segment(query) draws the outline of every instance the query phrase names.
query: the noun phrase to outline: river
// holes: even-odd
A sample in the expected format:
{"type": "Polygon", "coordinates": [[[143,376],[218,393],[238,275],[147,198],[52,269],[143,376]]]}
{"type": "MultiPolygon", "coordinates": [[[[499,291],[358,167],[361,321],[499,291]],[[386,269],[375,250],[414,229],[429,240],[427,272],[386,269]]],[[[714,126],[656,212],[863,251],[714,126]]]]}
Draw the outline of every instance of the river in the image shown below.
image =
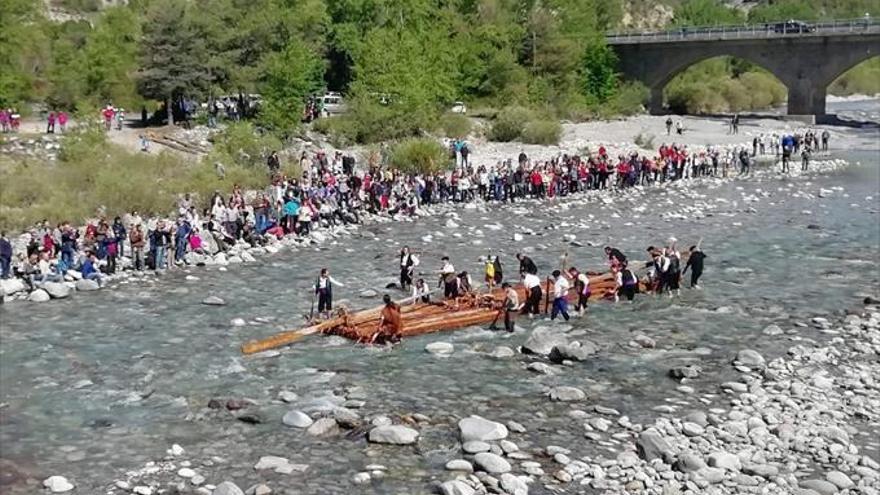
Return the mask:
{"type": "MultiPolygon", "coordinates": [[[[186,280],[183,272],[45,304],[8,304],[0,308],[0,492],[12,494],[36,492],[33,483],[55,473],[68,477],[82,494],[105,493],[128,472],[163,457],[172,443],[183,445],[196,470],[214,484],[229,479],[244,487],[263,481],[284,493],[430,493],[429,481],[444,479],[443,464],[456,456],[455,420],[471,414],[520,422],[528,428],[519,448],[578,443],[580,456],[620,451],[618,440],[591,442],[572,436],[567,405],[546,400],[546,390],[555,384],[576,385],[589,393],[590,403],[614,407],[637,422],[657,416],[656,405],[685,410],[718,403],[717,384],[734,376],[729,361],[739,348],[754,348],[770,359],[783,354],[795,336],[764,336],[760,331],[773,322],[785,329],[816,316],[840,314],[880,288],[880,158],[868,132],[864,148],[834,152],[852,165],[829,173],[790,179],[767,173],[746,180],[650,190],[638,195],[616,196],[607,205],[596,198],[561,199],[549,205],[533,203],[456,210],[458,228],[447,227],[447,217],[363,227],[373,234],[280,254],[253,265],[187,271],[199,280],[186,280]],[[311,304],[306,290],[321,266],[331,266],[334,276],[347,286],[336,290],[337,302],[361,308],[378,302],[358,297],[358,292],[394,281],[396,251],[404,244],[426,250],[420,269],[435,270],[441,254],[450,254],[457,266],[481,278],[480,255],[499,253],[509,275],[515,272],[514,252],[529,250],[543,272],[555,267],[566,250],[571,264],[597,270],[603,266],[601,247],[610,242],[637,259],[647,245],[662,243],[673,234],[684,248],[701,238],[708,258],[702,291],[684,290],[680,298],[640,296],[635,304],[594,303],[586,317],[572,320],[571,331],[601,345],[599,356],[552,377],[525,372],[528,357],[493,359],[485,353],[500,345],[516,348],[536,323],[523,319],[516,334],[506,335],[475,328],[407,340],[392,350],[363,348],[337,338],[313,337],[289,347],[276,357],[241,357],[241,342],[300,325],[311,304]],[[369,445],[360,434],[319,439],[281,424],[281,416],[291,407],[276,400],[280,390],[294,391],[302,402],[336,393],[365,400],[361,416],[423,414],[431,417],[416,448],[369,445]],[[266,422],[252,426],[205,408],[211,398],[251,398],[266,422]],[[279,455],[310,466],[304,473],[285,475],[254,471],[253,466],[262,455],[279,455]],[[697,393],[682,393],[665,374],[671,366],[698,362],[705,373],[690,384],[697,393]],[[385,479],[353,490],[350,476],[373,462],[390,467],[385,479]],[[454,343],[455,352],[445,359],[424,353],[425,345],[436,340],[454,343]],[[637,331],[657,340],[657,349],[636,348],[627,344],[637,331]],[[210,294],[227,300],[227,306],[209,307],[199,303],[210,294]],[[562,241],[563,234],[575,234],[581,248],[562,241]],[[530,231],[520,243],[511,234],[530,231]],[[234,318],[245,319],[247,326],[232,326],[234,318]]],[[[838,103],[844,111],[877,113],[878,103],[838,103]]],[[[537,483],[531,493],[545,493],[537,483]]],[[[817,331],[806,338],[824,339],[817,331]]]]}

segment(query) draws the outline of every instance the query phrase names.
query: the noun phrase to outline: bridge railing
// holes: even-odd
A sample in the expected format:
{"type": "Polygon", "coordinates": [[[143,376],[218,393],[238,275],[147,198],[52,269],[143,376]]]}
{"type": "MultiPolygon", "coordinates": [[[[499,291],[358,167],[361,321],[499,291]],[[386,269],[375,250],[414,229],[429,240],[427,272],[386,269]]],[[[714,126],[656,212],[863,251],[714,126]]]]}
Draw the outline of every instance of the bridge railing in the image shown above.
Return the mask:
{"type": "Polygon", "coordinates": [[[676,29],[656,32],[627,32],[609,33],[606,37],[608,44],[630,44],[652,42],[675,42],[688,41],[746,39],[807,36],[819,36],[837,34],[846,34],[875,33],[880,32],[880,20],[868,17],[863,18],[815,22],[805,22],[801,24],[789,24],[789,21],[781,21],[758,24],[703,26],[687,26],[676,29]]]}

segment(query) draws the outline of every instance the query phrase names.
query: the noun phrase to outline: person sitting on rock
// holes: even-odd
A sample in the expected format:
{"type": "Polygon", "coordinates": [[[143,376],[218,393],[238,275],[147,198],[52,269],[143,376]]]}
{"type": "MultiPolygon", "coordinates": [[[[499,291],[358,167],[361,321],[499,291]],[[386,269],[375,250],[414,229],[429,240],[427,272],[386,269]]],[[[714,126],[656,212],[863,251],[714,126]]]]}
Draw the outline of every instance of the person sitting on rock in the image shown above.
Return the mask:
{"type": "Polygon", "coordinates": [[[101,284],[102,276],[100,272],[97,268],[98,259],[94,251],[90,251],[86,256],[82,263],[81,268],[82,277],[86,280],[94,280],[101,284]]]}

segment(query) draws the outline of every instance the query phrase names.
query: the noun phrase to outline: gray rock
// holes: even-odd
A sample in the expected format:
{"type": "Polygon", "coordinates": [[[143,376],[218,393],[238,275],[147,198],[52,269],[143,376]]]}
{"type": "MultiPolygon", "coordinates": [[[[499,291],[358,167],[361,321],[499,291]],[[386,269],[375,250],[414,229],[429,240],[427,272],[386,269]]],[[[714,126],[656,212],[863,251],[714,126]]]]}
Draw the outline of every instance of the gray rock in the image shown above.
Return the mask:
{"type": "Polygon", "coordinates": [[[701,436],[704,432],[704,428],[698,424],[689,422],[685,422],[682,426],[682,430],[685,435],[690,437],[694,437],[701,436]]]}
{"type": "Polygon", "coordinates": [[[714,467],[721,468],[733,471],[737,471],[741,470],[741,461],[736,455],[721,451],[712,453],[708,457],[708,462],[709,466],[714,467]]]}
{"type": "Polygon", "coordinates": [[[580,401],[586,399],[586,393],[576,387],[562,386],[553,388],[549,393],[550,400],[568,402],[574,401],[580,401]]]}
{"type": "Polygon", "coordinates": [[[644,348],[656,348],[656,342],[651,338],[643,334],[638,334],[633,337],[633,341],[641,347],[644,348]]]}
{"type": "Polygon", "coordinates": [[[557,363],[561,363],[566,360],[575,361],[585,361],[590,355],[595,354],[599,351],[599,347],[591,342],[587,341],[583,343],[575,342],[567,344],[553,346],[547,358],[552,362],[557,363]]]}
{"type": "Polygon", "coordinates": [[[46,282],[41,285],[41,288],[47,292],[52,298],[57,299],[65,298],[69,296],[71,292],[71,288],[67,285],[63,283],[57,282],[46,282]]]}
{"type": "Polygon", "coordinates": [[[528,495],[528,485],[518,477],[509,473],[505,473],[500,476],[500,487],[509,495],[528,495]]]}
{"type": "Polygon", "coordinates": [[[743,466],[743,473],[750,475],[759,476],[767,479],[771,479],[779,474],[779,469],[773,465],[767,464],[751,464],[749,465],[743,466]]]}
{"type": "Polygon", "coordinates": [[[537,373],[548,375],[554,374],[553,368],[545,363],[541,362],[533,362],[527,365],[527,370],[537,373]]]}
{"type": "Polygon", "coordinates": [[[672,448],[662,435],[656,429],[650,428],[640,434],[636,444],[638,455],[644,460],[649,461],[656,459],[661,459],[672,454],[672,448]]]}
{"type": "Polygon", "coordinates": [[[476,491],[469,485],[463,481],[459,480],[446,481],[440,485],[440,489],[441,495],[475,495],[476,491]]]}
{"type": "Polygon", "coordinates": [[[216,296],[209,296],[202,301],[202,305],[221,306],[226,305],[226,302],[222,299],[216,296]]]}
{"type": "Polygon", "coordinates": [[[558,330],[554,330],[547,327],[539,326],[533,330],[530,336],[522,346],[522,352],[528,354],[533,354],[545,356],[549,355],[555,346],[563,346],[568,343],[567,338],[558,330]]]}
{"type": "Polygon", "coordinates": [[[359,415],[352,410],[344,407],[337,407],[332,410],[331,415],[342,428],[353,429],[359,427],[363,422],[359,415]]]}
{"type": "Polygon", "coordinates": [[[763,367],[765,364],[765,359],[756,351],[749,349],[739,350],[733,363],[749,367],[763,367]]]}
{"type": "Polygon", "coordinates": [[[298,410],[291,410],[284,415],[282,419],[282,423],[287,426],[299,428],[309,428],[314,422],[310,416],[298,410]]]}
{"type": "Polygon", "coordinates": [[[74,489],[74,485],[68,481],[65,477],[61,476],[51,476],[43,481],[43,486],[53,493],[64,493],[70,491],[74,489]]]}
{"type": "Polygon", "coordinates": [[[229,481],[226,481],[221,483],[216,487],[212,493],[212,495],[244,495],[244,493],[238,486],[233,483],[229,481]]]}
{"type": "Polygon", "coordinates": [[[473,472],[473,467],[471,463],[466,460],[460,459],[452,460],[446,463],[445,468],[451,471],[461,471],[470,473],[473,472]]]}
{"type": "Polygon", "coordinates": [[[511,470],[511,465],[503,458],[495,454],[487,452],[475,454],[474,460],[476,467],[490,474],[497,474],[506,473],[511,470]]]}
{"type": "Polygon", "coordinates": [[[452,354],[454,350],[453,344],[445,342],[434,342],[429,344],[425,346],[425,351],[431,354],[438,355],[445,355],[452,354]]]}
{"type": "Polygon", "coordinates": [[[504,359],[513,357],[515,355],[515,351],[509,347],[505,346],[498,346],[490,352],[487,356],[497,359],[504,359]]]}
{"type": "Polygon", "coordinates": [[[669,376],[673,378],[678,379],[688,378],[690,379],[698,377],[702,371],[700,367],[696,365],[688,365],[684,366],[675,367],[669,370],[669,376]]]}
{"type": "Polygon", "coordinates": [[[491,445],[485,442],[476,440],[472,440],[463,443],[462,448],[463,451],[470,454],[474,454],[482,452],[487,452],[491,450],[491,445]]]}
{"type": "Polygon", "coordinates": [[[401,425],[391,425],[389,426],[381,426],[373,428],[368,435],[368,440],[373,443],[400,445],[407,445],[415,443],[419,436],[419,432],[411,428],[401,425]]]}
{"type": "Polygon", "coordinates": [[[847,489],[851,488],[855,485],[853,481],[845,474],[839,471],[831,471],[826,474],[826,480],[830,482],[836,486],[841,489],[847,489]]]}
{"type": "Polygon", "coordinates": [[[36,289],[28,295],[28,301],[33,302],[46,302],[51,299],[50,295],[43,289],[36,289]]]}
{"type": "Polygon", "coordinates": [[[377,291],[372,289],[368,289],[359,293],[359,297],[364,298],[374,298],[379,296],[377,295],[379,295],[377,291]]]}
{"type": "Polygon", "coordinates": [[[779,326],[775,324],[771,324],[764,328],[762,333],[769,336],[774,336],[783,334],[783,330],[779,326]]]}
{"type": "Polygon", "coordinates": [[[338,426],[336,420],[332,418],[320,418],[307,428],[307,433],[308,433],[314,436],[321,436],[338,432],[338,426]]]}
{"type": "Polygon", "coordinates": [[[682,472],[691,472],[698,471],[707,467],[707,465],[700,456],[694,453],[686,453],[679,456],[674,465],[675,469],[682,472]]]}
{"type": "Polygon", "coordinates": [[[360,472],[355,474],[352,478],[352,482],[357,485],[361,485],[369,483],[371,481],[371,477],[370,473],[366,472],[360,472]]]}
{"type": "Polygon", "coordinates": [[[19,278],[11,278],[7,279],[0,279],[0,297],[15,294],[19,292],[23,292],[27,289],[25,284],[23,280],[19,278]]]}
{"type": "Polygon", "coordinates": [[[507,427],[503,424],[488,420],[479,416],[474,415],[460,420],[458,424],[462,442],[467,442],[472,440],[487,441],[495,441],[503,439],[507,437],[508,433],[507,427]]]}
{"type": "Polygon", "coordinates": [[[294,402],[298,399],[298,395],[291,391],[285,390],[279,391],[278,398],[285,403],[290,403],[294,402]]]}
{"type": "Polygon", "coordinates": [[[705,467],[697,472],[697,475],[710,483],[715,484],[720,483],[724,480],[725,476],[725,470],[720,468],[709,467],[705,467]]]}
{"type": "Polygon", "coordinates": [[[76,290],[84,292],[93,291],[99,290],[101,288],[97,281],[89,279],[82,279],[75,282],[75,286],[76,290]]]}
{"type": "Polygon", "coordinates": [[[817,492],[821,495],[832,495],[838,492],[838,487],[834,484],[828,481],[817,479],[812,479],[810,480],[800,481],[798,486],[817,492]]]}

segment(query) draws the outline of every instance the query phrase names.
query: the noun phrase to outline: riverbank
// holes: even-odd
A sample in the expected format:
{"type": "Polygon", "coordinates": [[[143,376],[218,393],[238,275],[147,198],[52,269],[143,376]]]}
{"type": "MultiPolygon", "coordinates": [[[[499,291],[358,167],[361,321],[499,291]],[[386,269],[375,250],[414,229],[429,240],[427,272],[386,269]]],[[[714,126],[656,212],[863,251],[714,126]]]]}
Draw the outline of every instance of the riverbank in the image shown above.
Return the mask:
{"type": "MultiPolygon", "coordinates": [[[[664,417],[676,430],[691,411],[705,411],[709,424],[686,444],[708,467],[711,447],[736,455],[747,449],[762,452],[747,435],[721,441],[708,416],[718,415],[722,423],[742,421],[726,411],[755,403],[734,384],[757,373],[741,373],[731,363],[741,349],[755,350],[768,364],[786,356],[792,345],[840,348],[835,335],[847,309],[878,293],[878,182],[876,153],[847,152],[839,157],[853,164],[806,176],[760,173],[747,180],[681,181],[662,187],[517,203],[445,207],[411,222],[382,221],[360,227],[350,239],[332,239],[222,271],[212,265],[42,305],[5,305],[0,326],[0,458],[9,495],[33,495],[52,474],[66,477],[76,494],[176,491],[209,494],[208,485],[230,481],[242,489],[262,484],[276,493],[335,495],[400,493],[426,495],[464,472],[447,470],[445,465],[479,467],[474,454],[465,453],[458,421],[475,414],[506,426],[508,442],[484,440],[511,467],[506,474],[530,477],[529,495],[621,492],[593,487],[595,465],[602,467],[603,483],[651,482],[643,494],[680,480],[668,493],[765,490],[773,480],[739,470],[725,471],[723,481],[701,488],[696,479],[716,480],[718,470],[685,475],[659,459],[626,468],[640,433],[620,425],[622,415],[643,430],[656,426],[674,449],[680,442],[656,420],[664,417]],[[408,339],[391,350],[360,347],[333,337],[311,337],[277,352],[241,357],[239,344],[301,325],[310,303],[309,287],[317,267],[328,266],[345,287],[334,290],[337,304],[360,308],[377,304],[359,294],[370,289],[379,294],[395,278],[396,252],[403,244],[430,252],[422,257],[423,270],[431,271],[441,254],[451,254],[458,268],[480,273],[480,256],[499,254],[508,276],[516,271],[513,254],[524,251],[547,273],[567,250],[569,263],[580,268],[603,267],[602,245],[613,244],[633,258],[672,235],[685,247],[702,238],[708,259],[701,290],[684,290],[679,298],[638,296],[634,304],[593,304],[586,315],[567,324],[521,319],[513,335],[474,328],[408,339]],[[546,357],[518,353],[539,326],[582,345],[587,358],[559,364],[546,357]],[[373,422],[410,428],[419,434],[415,444],[393,445],[368,441],[373,422]],[[554,475],[571,464],[572,482],[560,483],[554,475]],[[683,382],[669,378],[672,369],[695,374],[683,382]],[[225,300],[225,306],[203,306],[207,294],[225,300]],[[818,329],[812,319],[825,318],[831,327],[818,329]]],[[[847,359],[822,363],[834,381],[828,411],[819,416],[831,426],[846,423],[849,450],[876,460],[876,418],[836,404],[837,397],[870,407],[878,392],[865,382],[856,394],[836,367],[847,359]]],[[[814,463],[810,435],[791,448],[800,449],[795,472],[772,455],[766,456],[788,482],[774,492],[791,493],[790,474],[805,481],[838,469],[859,485],[857,463],[827,451],[828,463],[814,463]]],[[[814,412],[796,397],[801,410],[786,409],[783,418],[799,425],[814,412]]],[[[407,441],[412,433],[397,428],[383,433],[407,441]]],[[[767,395],[777,394],[762,378],[767,395]]]]}
{"type": "MultiPolygon", "coordinates": [[[[684,118],[684,134],[656,136],[650,132],[665,128],[665,117],[637,116],[622,121],[566,125],[562,142],[558,147],[487,142],[477,137],[469,143],[473,151],[471,161],[476,164],[491,165],[526,152],[532,160],[547,160],[565,153],[594,154],[600,147],[605,147],[610,156],[627,155],[635,149],[650,156],[661,143],[685,145],[692,155],[711,147],[722,152],[739,148],[752,149],[754,137],[769,140],[771,136],[805,130],[797,125],[775,121],[744,122],[739,134],[731,134],[724,123],[716,119],[696,118],[684,118]]],[[[256,262],[267,254],[274,254],[281,250],[305,248],[320,245],[327,240],[341,239],[352,235],[358,229],[357,225],[345,225],[315,232],[306,238],[288,236],[281,240],[271,237],[267,246],[252,247],[241,241],[225,253],[213,248],[205,255],[188,253],[186,258],[189,265],[215,266],[224,271],[228,265],[256,262]]],[[[73,269],[65,273],[64,282],[52,283],[32,291],[19,279],[0,281],[0,295],[5,301],[24,300],[43,302],[67,297],[75,291],[93,291],[101,288],[96,283],[80,280],[81,274],[73,269]]],[[[870,130],[864,133],[851,129],[833,129],[831,139],[832,149],[852,149],[864,146],[877,146],[870,130]]],[[[103,277],[111,286],[120,283],[129,283],[155,275],[155,272],[135,272],[130,258],[122,257],[119,262],[120,272],[103,277]]],[[[842,166],[842,162],[816,159],[810,173],[828,171],[842,166]]],[[[758,163],[769,167],[772,175],[777,159],[768,146],[766,154],[760,154],[754,158],[758,163]]],[[[442,207],[424,206],[417,209],[415,217],[422,217],[445,213],[447,204],[442,207]]],[[[364,213],[365,224],[388,221],[388,215],[371,215],[364,213]]],[[[13,243],[15,253],[23,252],[27,236],[20,236],[13,243]]],[[[317,142],[306,144],[310,149],[323,148],[324,143],[317,142]]],[[[148,218],[146,224],[155,225],[161,218],[148,218]]],[[[394,220],[412,220],[403,215],[395,215],[394,220]]],[[[131,249],[126,239],[124,252],[130,253],[131,249]]],[[[358,149],[347,149],[345,153],[364,152],[358,149]]],[[[597,194],[601,198],[602,194],[615,194],[609,191],[597,194]]],[[[325,149],[329,155],[335,150],[325,149]]],[[[256,192],[249,192],[250,199],[256,192]]]]}
{"type": "MultiPolygon", "coordinates": [[[[357,432],[358,442],[371,442],[377,459],[349,477],[354,490],[367,490],[398,470],[383,463],[380,452],[423,443],[423,436],[454,438],[459,442],[450,452],[434,452],[444,458],[447,474],[438,476],[432,487],[411,492],[450,495],[489,493],[520,495],[539,493],[677,493],[741,494],[746,493],[797,493],[803,495],[846,493],[874,494],[880,490],[880,464],[877,459],[880,412],[880,384],[873,377],[880,375],[880,308],[872,306],[864,310],[850,310],[845,318],[792,319],[788,324],[766,326],[762,336],[792,343],[785,356],[769,359],[749,348],[728,350],[726,364],[736,375],[728,382],[708,384],[700,382],[701,366],[693,364],[669,369],[669,387],[676,385],[665,404],[652,407],[653,421],[640,422],[599,400],[590,389],[566,386],[549,387],[546,392],[549,402],[566,406],[564,433],[572,440],[562,445],[541,441],[541,426],[547,419],[518,412],[516,421],[496,422],[481,409],[458,419],[380,414],[362,417],[358,412],[367,397],[356,389],[286,414],[282,423],[332,444],[342,442],[339,431],[357,432]],[[584,446],[593,442],[607,447],[597,454],[584,446]],[[679,397],[698,397],[701,408],[679,397]]],[[[208,480],[201,473],[223,459],[198,459],[176,444],[169,447],[167,455],[113,482],[106,493],[141,493],[173,487],[205,494],[273,493],[267,483],[237,487],[234,473],[208,480]]],[[[519,361],[526,366],[513,376],[575,374],[581,365],[603,349],[580,334],[559,326],[551,330],[539,323],[516,353],[493,351],[494,359],[519,361]]],[[[252,468],[267,480],[284,478],[321,467],[294,463],[285,457],[265,455],[252,468]]],[[[668,346],[639,333],[629,345],[641,353],[651,353],[668,346]]],[[[461,352],[456,346],[427,346],[428,352],[448,356],[461,352]]],[[[279,393],[279,402],[296,402],[295,393],[279,393]]],[[[233,409],[228,402],[217,407],[233,409]]]]}

